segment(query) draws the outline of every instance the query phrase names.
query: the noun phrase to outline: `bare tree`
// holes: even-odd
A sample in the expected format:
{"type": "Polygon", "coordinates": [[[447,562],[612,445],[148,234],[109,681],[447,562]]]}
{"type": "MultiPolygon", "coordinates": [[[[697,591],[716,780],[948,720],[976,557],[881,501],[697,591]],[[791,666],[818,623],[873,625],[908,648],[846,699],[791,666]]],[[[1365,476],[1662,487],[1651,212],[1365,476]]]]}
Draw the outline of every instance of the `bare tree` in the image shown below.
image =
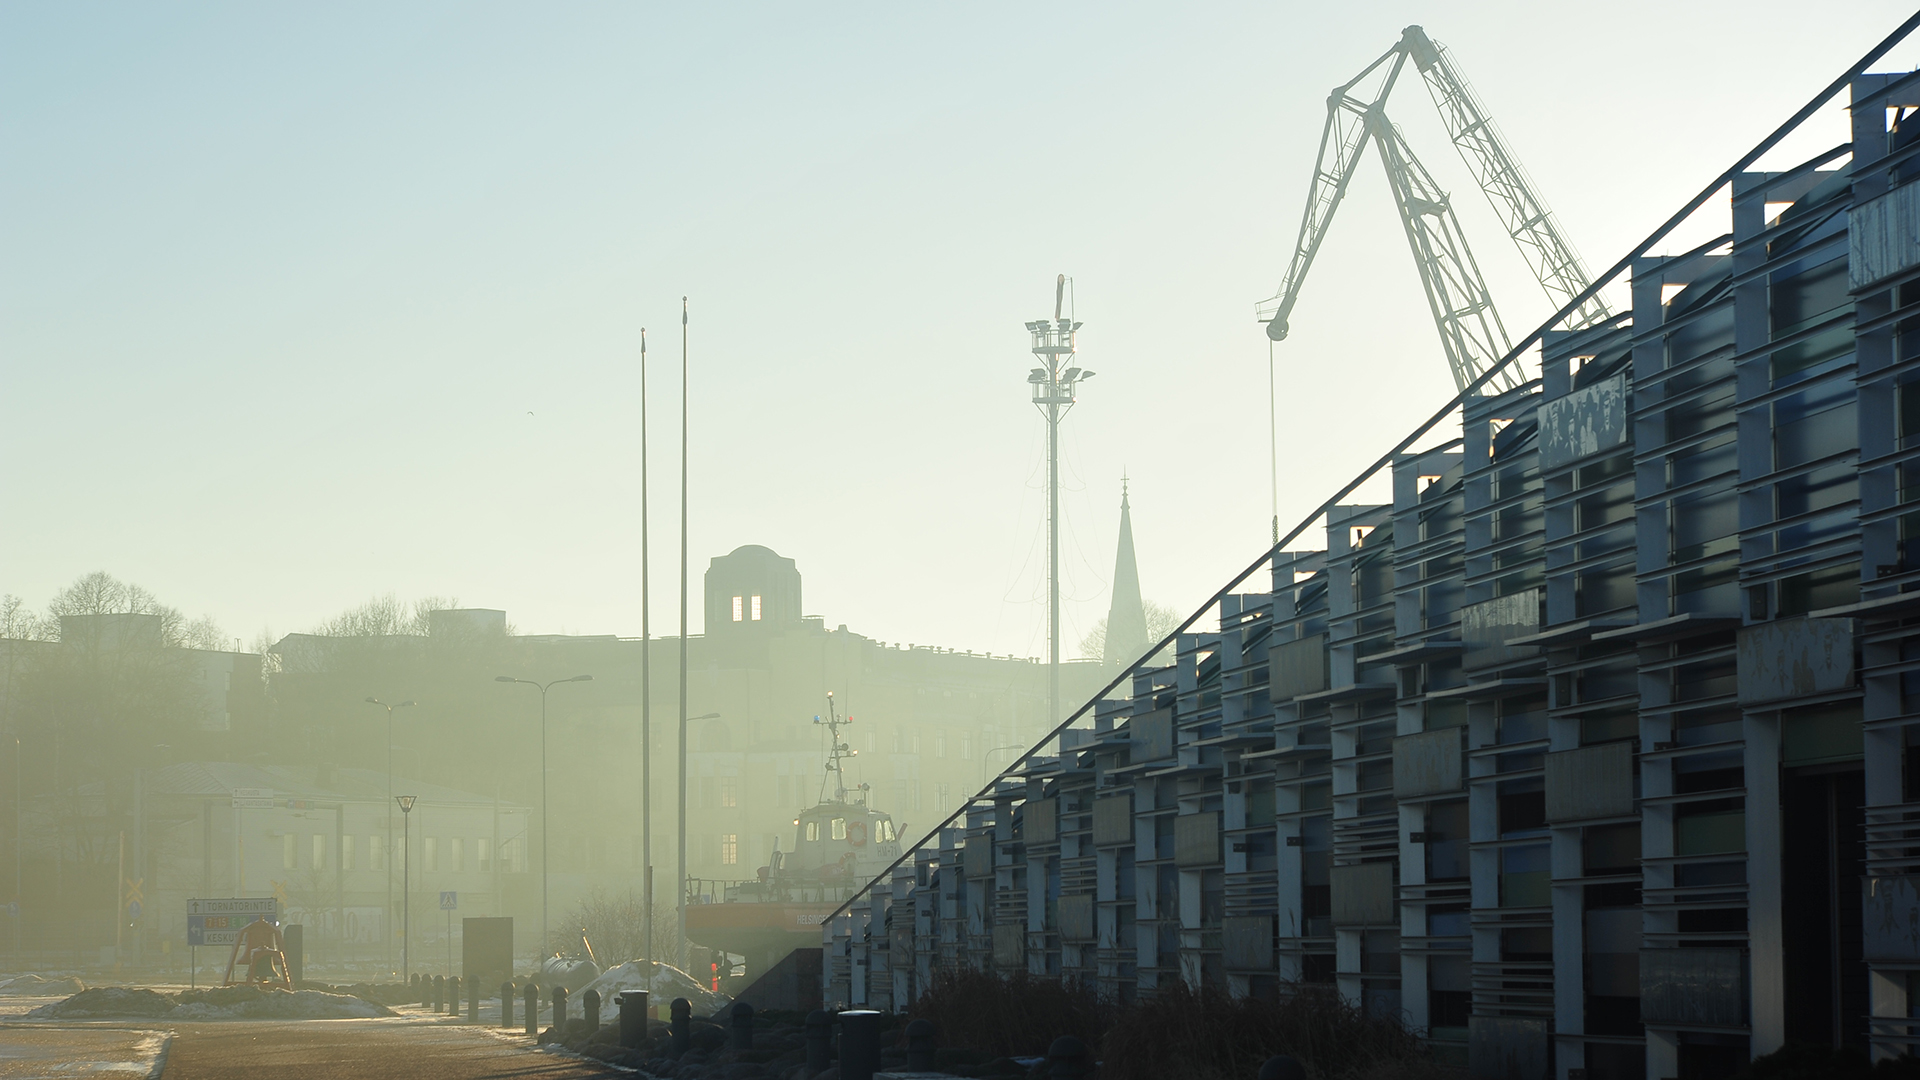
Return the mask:
{"type": "MultiPolygon", "coordinates": [[[[1147,599],[1144,603],[1148,643],[1157,643],[1171,633],[1181,623],[1183,616],[1173,608],[1147,599]]],[[[1097,659],[1104,657],[1107,621],[1106,617],[1101,617],[1081,639],[1080,650],[1082,657],[1097,659]]]]}

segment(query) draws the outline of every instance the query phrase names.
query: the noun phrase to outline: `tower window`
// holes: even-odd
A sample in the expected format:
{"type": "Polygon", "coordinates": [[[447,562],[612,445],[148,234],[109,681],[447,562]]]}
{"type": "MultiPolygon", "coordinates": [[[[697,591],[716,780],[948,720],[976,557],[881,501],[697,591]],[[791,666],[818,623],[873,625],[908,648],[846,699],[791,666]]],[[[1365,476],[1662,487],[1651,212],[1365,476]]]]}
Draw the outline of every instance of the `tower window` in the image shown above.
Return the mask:
{"type": "Polygon", "coordinates": [[[760,621],[762,617],[762,599],[760,595],[754,595],[751,599],[751,617],[752,621],[760,621]]]}
{"type": "MultiPolygon", "coordinates": [[[[734,596],[732,599],[732,621],[738,622],[742,621],[743,613],[742,596],[734,596]]],[[[757,607],[757,597],[756,599],[756,609],[757,607]]]]}

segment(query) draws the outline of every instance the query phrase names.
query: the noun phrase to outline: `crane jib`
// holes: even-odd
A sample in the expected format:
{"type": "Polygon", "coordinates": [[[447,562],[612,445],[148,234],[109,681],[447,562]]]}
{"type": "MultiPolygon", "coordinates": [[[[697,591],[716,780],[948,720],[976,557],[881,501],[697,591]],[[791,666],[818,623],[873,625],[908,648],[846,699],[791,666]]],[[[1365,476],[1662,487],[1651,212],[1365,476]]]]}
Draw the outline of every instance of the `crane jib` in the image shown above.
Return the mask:
{"type": "MultiPolygon", "coordinates": [[[[1405,28],[1399,43],[1330,95],[1319,155],[1293,254],[1278,294],[1257,306],[1271,341],[1285,340],[1296,298],[1367,144],[1374,143],[1385,168],[1456,387],[1464,389],[1505,354],[1509,344],[1500,317],[1448,198],[1384,114],[1384,105],[1406,60],[1411,60],[1427,87],[1455,146],[1543,291],[1557,308],[1586,291],[1591,279],[1583,262],[1565,237],[1443,46],[1416,25],[1405,28]],[[1384,67],[1371,100],[1353,95],[1352,90],[1384,67]]],[[[1569,330],[1594,325],[1611,317],[1607,305],[1596,296],[1585,300],[1566,321],[1569,330]]],[[[1494,379],[1495,391],[1511,389],[1523,381],[1517,371],[1507,371],[1494,379]]]]}

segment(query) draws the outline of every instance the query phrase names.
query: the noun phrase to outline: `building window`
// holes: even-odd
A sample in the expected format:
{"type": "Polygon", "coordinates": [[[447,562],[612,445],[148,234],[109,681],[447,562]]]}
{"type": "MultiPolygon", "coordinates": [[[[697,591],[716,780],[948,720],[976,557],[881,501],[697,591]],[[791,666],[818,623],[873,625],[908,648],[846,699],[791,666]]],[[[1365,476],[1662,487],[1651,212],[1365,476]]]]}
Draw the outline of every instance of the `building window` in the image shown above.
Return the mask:
{"type": "Polygon", "coordinates": [[[476,838],[476,869],[483,873],[492,871],[492,847],[491,838],[476,838]]]}
{"type": "Polygon", "coordinates": [[[751,617],[752,621],[760,621],[762,617],[762,599],[760,595],[753,595],[751,599],[751,617]]]}
{"type": "Polygon", "coordinates": [[[436,837],[424,837],[423,843],[424,869],[429,872],[437,872],[439,868],[438,861],[438,845],[436,837]]]}
{"type": "Polygon", "coordinates": [[[341,866],[344,871],[351,871],[355,869],[355,837],[344,834],[341,838],[341,866]]]}
{"type": "Polygon", "coordinates": [[[296,840],[294,834],[288,833],[283,835],[283,869],[290,870],[296,868],[296,854],[295,850],[296,840]]]}
{"type": "Polygon", "coordinates": [[[742,621],[743,615],[743,611],[742,604],[744,599],[740,596],[734,596],[732,599],[732,621],[737,622],[742,621]]]}
{"type": "Polygon", "coordinates": [[[736,865],[738,861],[738,834],[729,833],[720,835],[720,862],[725,865],[736,865]]]}
{"type": "Polygon", "coordinates": [[[450,840],[451,871],[460,872],[464,870],[464,838],[456,837],[450,840]]]}
{"type": "Polygon", "coordinates": [[[935,757],[942,759],[947,758],[947,741],[944,733],[938,733],[935,737],[935,757]]]}
{"type": "Polygon", "coordinates": [[[733,808],[738,806],[737,777],[721,777],[720,782],[720,805],[724,808],[733,808]]]}
{"type": "Polygon", "coordinates": [[[945,813],[949,808],[949,785],[945,783],[935,784],[936,810],[945,813]]]}
{"type": "Polygon", "coordinates": [[[316,833],[311,835],[311,868],[315,871],[323,871],[327,869],[326,853],[328,837],[324,834],[316,833]]]}
{"type": "Polygon", "coordinates": [[[381,871],[386,869],[386,852],[383,836],[374,835],[367,838],[368,863],[367,868],[372,871],[381,871]]]}
{"type": "Polygon", "coordinates": [[[965,760],[971,760],[973,755],[973,743],[971,733],[963,733],[961,737],[961,758],[965,760]]]}

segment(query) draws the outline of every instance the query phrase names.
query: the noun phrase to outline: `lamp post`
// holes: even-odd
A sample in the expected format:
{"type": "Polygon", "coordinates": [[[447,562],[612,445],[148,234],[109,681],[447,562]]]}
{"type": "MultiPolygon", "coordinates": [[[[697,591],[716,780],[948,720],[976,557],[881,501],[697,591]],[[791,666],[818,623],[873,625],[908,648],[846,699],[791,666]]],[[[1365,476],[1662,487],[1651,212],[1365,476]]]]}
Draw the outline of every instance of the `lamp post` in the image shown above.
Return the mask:
{"type": "Polygon", "coordinates": [[[990,764],[987,759],[993,753],[1005,750],[1023,750],[1028,748],[1020,745],[1006,745],[991,748],[983,752],[982,758],[983,764],[983,770],[982,783],[985,784],[987,780],[987,774],[990,764]]]}
{"type": "Polygon", "coordinates": [[[542,959],[548,946],[548,823],[547,790],[547,692],[553,685],[591,681],[593,677],[589,673],[568,678],[552,680],[545,684],[509,676],[497,676],[495,681],[502,683],[518,683],[536,687],[541,693],[541,760],[542,922],[540,944],[542,959]]]}
{"type": "Polygon", "coordinates": [[[684,971],[688,962],[686,932],[687,834],[687,726],[690,721],[716,719],[722,714],[711,712],[697,717],[683,717],[680,725],[678,779],[678,855],[677,902],[679,942],[678,949],[678,965],[684,971]]]}
{"type": "MultiPolygon", "coordinates": [[[[368,696],[365,702],[384,708],[387,714],[387,790],[389,798],[393,799],[392,736],[393,709],[401,707],[412,707],[416,703],[411,699],[394,704],[385,703],[374,697],[368,696]]],[[[387,918],[391,915],[392,887],[391,874],[392,854],[390,810],[387,815],[386,844],[388,853],[386,861],[386,908],[387,918]]],[[[386,934],[386,962],[390,970],[391,960],[391,934],[386,934]]]]}
{"type": "Polygon", "coordinates": [[[403,813],[403,883],[403,924],[402,928],[403,960],[402,983],[406,982],[410,974],[410,889],[408,878],[410,871],[410,818],[410,812],[418,797],[411,795],[402,795],[395,798],[403,813]]]}

